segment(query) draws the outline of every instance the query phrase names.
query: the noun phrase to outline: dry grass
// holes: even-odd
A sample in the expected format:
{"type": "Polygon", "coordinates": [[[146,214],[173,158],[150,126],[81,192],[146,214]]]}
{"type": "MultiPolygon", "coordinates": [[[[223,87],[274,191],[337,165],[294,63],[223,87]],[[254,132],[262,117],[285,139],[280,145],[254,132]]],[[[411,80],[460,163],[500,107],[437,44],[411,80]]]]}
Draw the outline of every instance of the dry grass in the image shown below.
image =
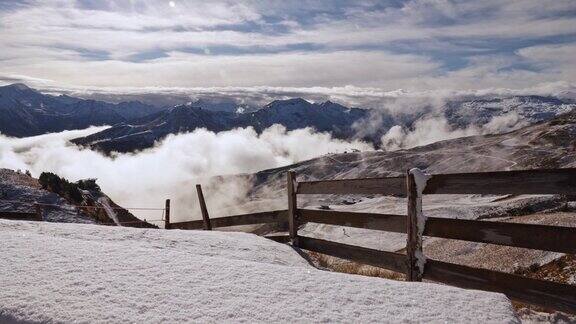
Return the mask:
{"type": "Polygon", "coordinates": [[[395,280],[404,281],[405,279],[404,274],[399,273],[385,269],[367,265],[360,264],[355,262],[349,261],[326,255],[315,252],[306,252],[314,264],[320,267],[336,272],[361,275],[373,277],[377,277],[395,280]]]}

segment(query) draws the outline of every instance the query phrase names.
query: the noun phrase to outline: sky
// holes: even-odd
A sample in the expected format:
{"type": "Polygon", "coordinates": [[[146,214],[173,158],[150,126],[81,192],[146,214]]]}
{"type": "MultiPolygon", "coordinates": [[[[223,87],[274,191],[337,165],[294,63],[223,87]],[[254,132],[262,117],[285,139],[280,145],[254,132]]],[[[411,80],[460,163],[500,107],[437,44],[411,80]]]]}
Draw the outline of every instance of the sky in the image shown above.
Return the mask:
{"type": "Polygon", "coordinates": [[[281,92],[344,93],[361,96],[375,92],[422,91],[477,91],[488,89],[540,89],[573,88],[576,80],[576,0],[473,1],[420,0],[408,1],[283,1],[108,0],[0,0],[0,82],[7,83],[22,81],[41,88],[84,89],[107,91],[186,89],[202,92],[281,92]]]}

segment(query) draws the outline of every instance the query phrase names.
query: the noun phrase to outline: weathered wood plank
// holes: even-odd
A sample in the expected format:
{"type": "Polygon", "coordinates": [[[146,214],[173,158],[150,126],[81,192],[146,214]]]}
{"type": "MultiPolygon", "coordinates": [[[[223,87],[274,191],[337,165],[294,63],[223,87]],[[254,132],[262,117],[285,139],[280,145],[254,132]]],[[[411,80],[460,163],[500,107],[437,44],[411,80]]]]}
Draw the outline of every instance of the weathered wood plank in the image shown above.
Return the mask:
{"type": "Polygon", "coordinates": [[[572,227],[551,226],[545,225],[512,223],[485,221],[451,219],[428,217],[423,235],[449,239],[453,239],[509,246],[542,250],[566,253],[576,253],[576,228],[572,227]]]}
{"type": "Polygon", "coordinates": [[[299,247],[303,249],[320,253],[360,263],[379,267],[398,272],[405,273],[407,269],[406,260],[406,256],[402,254],[377,250],[318,239],[300,236],[299,239],[299,247]]]}
{"type": "Polygon", "coordinates": [[[170,218],[170,199],[166,199],[165,204],[165,217],[164,221],[165,223],[164,228],[167,229],[171,229],[170,218]]]}
{"type": "Polygon", "coordinates": [[[389,177],[387,178],[375,178],[355,179],[333,180],[321,181],[299,182],[297,194],[376,194],[402,196],[406,195],[405,181],[404,177],[389,177]]]}
{"type": "Polygon", "coordinates": [[[294,171],[291,170],[287,172],[287,186],[288,208],[288,212],[289,234],[290,240],[293,246],[298,246],[297,231],[298,231],[297,206],[297,196],[296,191],[298,185],[296,181],[296,176],[294,171]]]}
{"type": "Polygon", "coordinates": [[[202,215],[204,223],[204,229],[207,230],[212,230],[212,228],[210,220],[209,215],[205,201],[201,186],[200,184],[197,184],[196,187],[198,197],[202,215]]]}
{"type": "MultiPolygon", "coordinates": [[[[276,210],[274,211],[270,211],[237,215],[215,218],[211,219],[212,228],[235,226],[244,225],[259,224],[281,222],[287,222],[287,210],[276,210]]],[[[204,220],[196,220],[194,221],[181,222],[175,223],[171,223],[171,228],[176,229],[204,229],[204,220]]]]}
{"type": "Polygon", "coordinates": [[[174,223],[170,223],[170,229],[195,230],[197,230],[204,229],[205,225],[205,224],[203,220],[195,220],[193,221],[180,222],[174,223]]]}
{"type": "Polygon", "coordinates": [[[407,243],[406,247],[408,267],[407,272],[407,281],[422,281],[422,277],[423,269],[418,264],[418,255],[422,256],[422,239],[421,232],[419,232],[418,213],[421,212],[422,204],[421,197],[418,197],[418,194],[414,176],[408,169],[406,173],[407,209],[407,219],[406,223],[407,243]]]}
{"type": "Polygon", "coordinates": [[[463,288],[484,290],[503,293],[510,298],[521,302],[572,313],[576,313],[576,287],[569,285],[523,277],[515,275],[483,269],[472,268],[465,266],[447,263],[435,260],[427,260],[423,278],[463,288]]]}
{"type": "MultiPolygon", "coordinates": [[[[530,224],[510,223],[490,221],[467,220],[429,217],[424,232],[425,236],[493,244],[573,254],[576,254],[576,228],[568,227],[530,224]]],[[[308,222],[377,230],[399,233],[407,233],[407,217],[402,215],[391,215],[383,214],[304,209],[298,209],[301,224],[308,222]]]]}
{"type": "Polygon", "coordinates": [[[288,243],[290,242],[290,238],[289,235],[268,235],[263,237],[274,241],[280,243],[288,243]]]}
{"type": "Polygon", "coordinates": [[[43,209],[41,205],[39,204],[35,204],[35,209],[36,219],[39,221],[43,221],[43,209]]]}
{"type": "Polygon", "coordinates": [[[287,210],[276,210],[274,211],[269,211],[254,213],[231,216],[215,218],[210,219],[214,228],[221,227],[225,227],[242,225],[261,224],[266,223],[287,222],[287,210]]]}
{"type": "Polygon", "coordinates": [[[4,219],[19,220],[38,220],[38,217],[36,213],[20,212],[4,211],[0,211],[0,218],[4,219]]]}
{"type": "Polygon", "coordinates": [[[360,228],[400,233],[406,233],[406,216],[400,215],[395,215],[371,213],[363,213],[339,211],[303,209],[298,209],[300,220],[301,223],[309,222],[360,228]]]}
{"type": "Polygon", "coordinates": [[[576,194],[576,168],[569,168],[565,169],[550,169],[492,172],[470,173],[446,174],[432,175],[427,184],[424,194],[560,194],[571,195],[576,194]]]}

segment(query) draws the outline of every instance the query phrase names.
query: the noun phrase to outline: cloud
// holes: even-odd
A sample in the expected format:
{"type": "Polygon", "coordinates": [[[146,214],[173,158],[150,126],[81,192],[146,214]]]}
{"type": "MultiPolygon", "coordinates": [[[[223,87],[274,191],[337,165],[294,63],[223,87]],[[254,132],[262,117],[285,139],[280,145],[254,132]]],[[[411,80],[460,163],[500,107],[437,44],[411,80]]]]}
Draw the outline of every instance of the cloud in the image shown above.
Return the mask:
{"type": "Polygon", "coordinates": [[[416,91],[444,89],[473,90],[488,88],[506,88],[519,89],[551,82],[576,82],[571,61],[550,59],[554,53],[535,53],[565,48],[565,56],[576,43],[576,2],[567,0],[549,1],[442,1],[420,0],[393,2],[371,1],[187,1],[157,1],[147,0],[125,1],[66,1],[48,0],[44,1],[28,1],[12,6],[0,7],[0,47],[0,74],[52,80],[60,86],[205,87],[251,87],[258,86],[281,87],[372,87],[387,91],[401,88],[416,91]]]}
{"type": "Polygon", "coordinates": [[[445,117],[427,117],[417,120],[410,130],[399,125],[392,126],[388,132],[381,137],[382,148],[389,150],[407,149],[430,144],[440,141],[469,136],[488,134],[496,134],[511,131],[528,125],[529,123],[521,118],[517,112],[510,112],[502,115],[493,117],[489,122],[483,125],[470,125],[464,128],[456,128],[450,125],[445,117]]]}
{"type": "Polygon", "coordinates": [[[161,75],[162,79],[155,82],[170,87],[220,87],[231,85],[247,87],[256,86],[283,86],[312,87],[320,83],[330,87],[350,82],[366,86],[390,86],[394,84],[403,85],[406,77],[414,77],[437,68],[435,64],[412,55],[392,55],[382,52],[367,52],[345,51],[332,53],[296,53],[217,57],[177,52],[169,53],[168,57],[155,60],[146,64],[131,63],[109,60],[84,62],[79,65],[75,62],[56,60],[47,60],[42,64],[31,64],[21,67],[20,72],[26,75],[35,75],[40,78],[61,80],[65,78],[74,85],[85,85],[118,87],[128,84],[135,86],[148,86],[151,79],[157,79],[161,75]],[[379,76],[368,79],[364,77],[371,72],[379,76]],[[110,71],[115,71],[118,75],[110,79],[110,71]],[[368,61],[373,63],[369,65],[361,64],[368,61]]]}
{"type": "MultiPolygon", "coordinates": [[[[31,170],[36,177],[43,171],[52,171],[73,181],[86,178],[97,178],[100,186],[111,198],[124,207],[162,207],[165,198],[172,198],[175,220],[187,220],[200,217],[194,186],[198,182],[204,185],[209,206],[214,215],[220,215],[224,209],[231,209],[244,199],[251,186],[251,179],[242,177],[216,178],[211,177],[254,172],[264,169],[283,166],[329,153],[341,152],[353,149],[372,150],[371,145],[358,141],[348,142],[331,138],[329,134],[317,133],[309,128],[289,131],[280,126],[273,126],[259,135],[251,128],[243,128],[217,133],[200,128],[190,133],[169,136],[152,148],[136,154],[120,154],[110,157],[70,144],[69,139],[95,132],[102,128],[63,132],[22,139],[10,138],[0,135],[0,167],[31,170]]],[[[160,216],[153,213],[137,212],[138,217],[156,219],[160,216]]]]}

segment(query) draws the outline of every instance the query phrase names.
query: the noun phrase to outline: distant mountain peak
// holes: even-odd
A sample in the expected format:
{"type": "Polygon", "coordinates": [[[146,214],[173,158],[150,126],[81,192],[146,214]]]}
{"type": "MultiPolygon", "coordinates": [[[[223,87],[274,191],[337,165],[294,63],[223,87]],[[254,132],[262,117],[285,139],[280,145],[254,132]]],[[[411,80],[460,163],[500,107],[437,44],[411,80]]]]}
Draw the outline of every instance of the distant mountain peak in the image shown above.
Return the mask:
{"type": "Polygon", "coordinates": [[[25,90],[35,91],[23,83],[15,83],[13,84],[9,84],[11,85],[4,86],[4,88],[17,90],[20,91],[27,91],[25,90]]]}
{"type": "Polygon", "coordinates": [[[338,103],[333,102],[333,101],[328,100],[326,101],[321,103],[319,106],[323,108],[328,107],[337,107],[343,109],[349,109],[349,108],[345,106],[338,103]]]}
{"type": "Polygon", "coordinates": [[[284,106],[311,106],[312,104],[304,99],[302,98],[292,98],[290,99],[278,100],[274,100],[264,107],[266,108],[270,108],[284,106]]]}
{"type": "Polygon", "coordinates": [[[168,115],[181,114],[185,114],[194,113],[200,111],[204,109],[200,106],[190,102],[185,104],[177,105],[167,110],[168,115]]]}

